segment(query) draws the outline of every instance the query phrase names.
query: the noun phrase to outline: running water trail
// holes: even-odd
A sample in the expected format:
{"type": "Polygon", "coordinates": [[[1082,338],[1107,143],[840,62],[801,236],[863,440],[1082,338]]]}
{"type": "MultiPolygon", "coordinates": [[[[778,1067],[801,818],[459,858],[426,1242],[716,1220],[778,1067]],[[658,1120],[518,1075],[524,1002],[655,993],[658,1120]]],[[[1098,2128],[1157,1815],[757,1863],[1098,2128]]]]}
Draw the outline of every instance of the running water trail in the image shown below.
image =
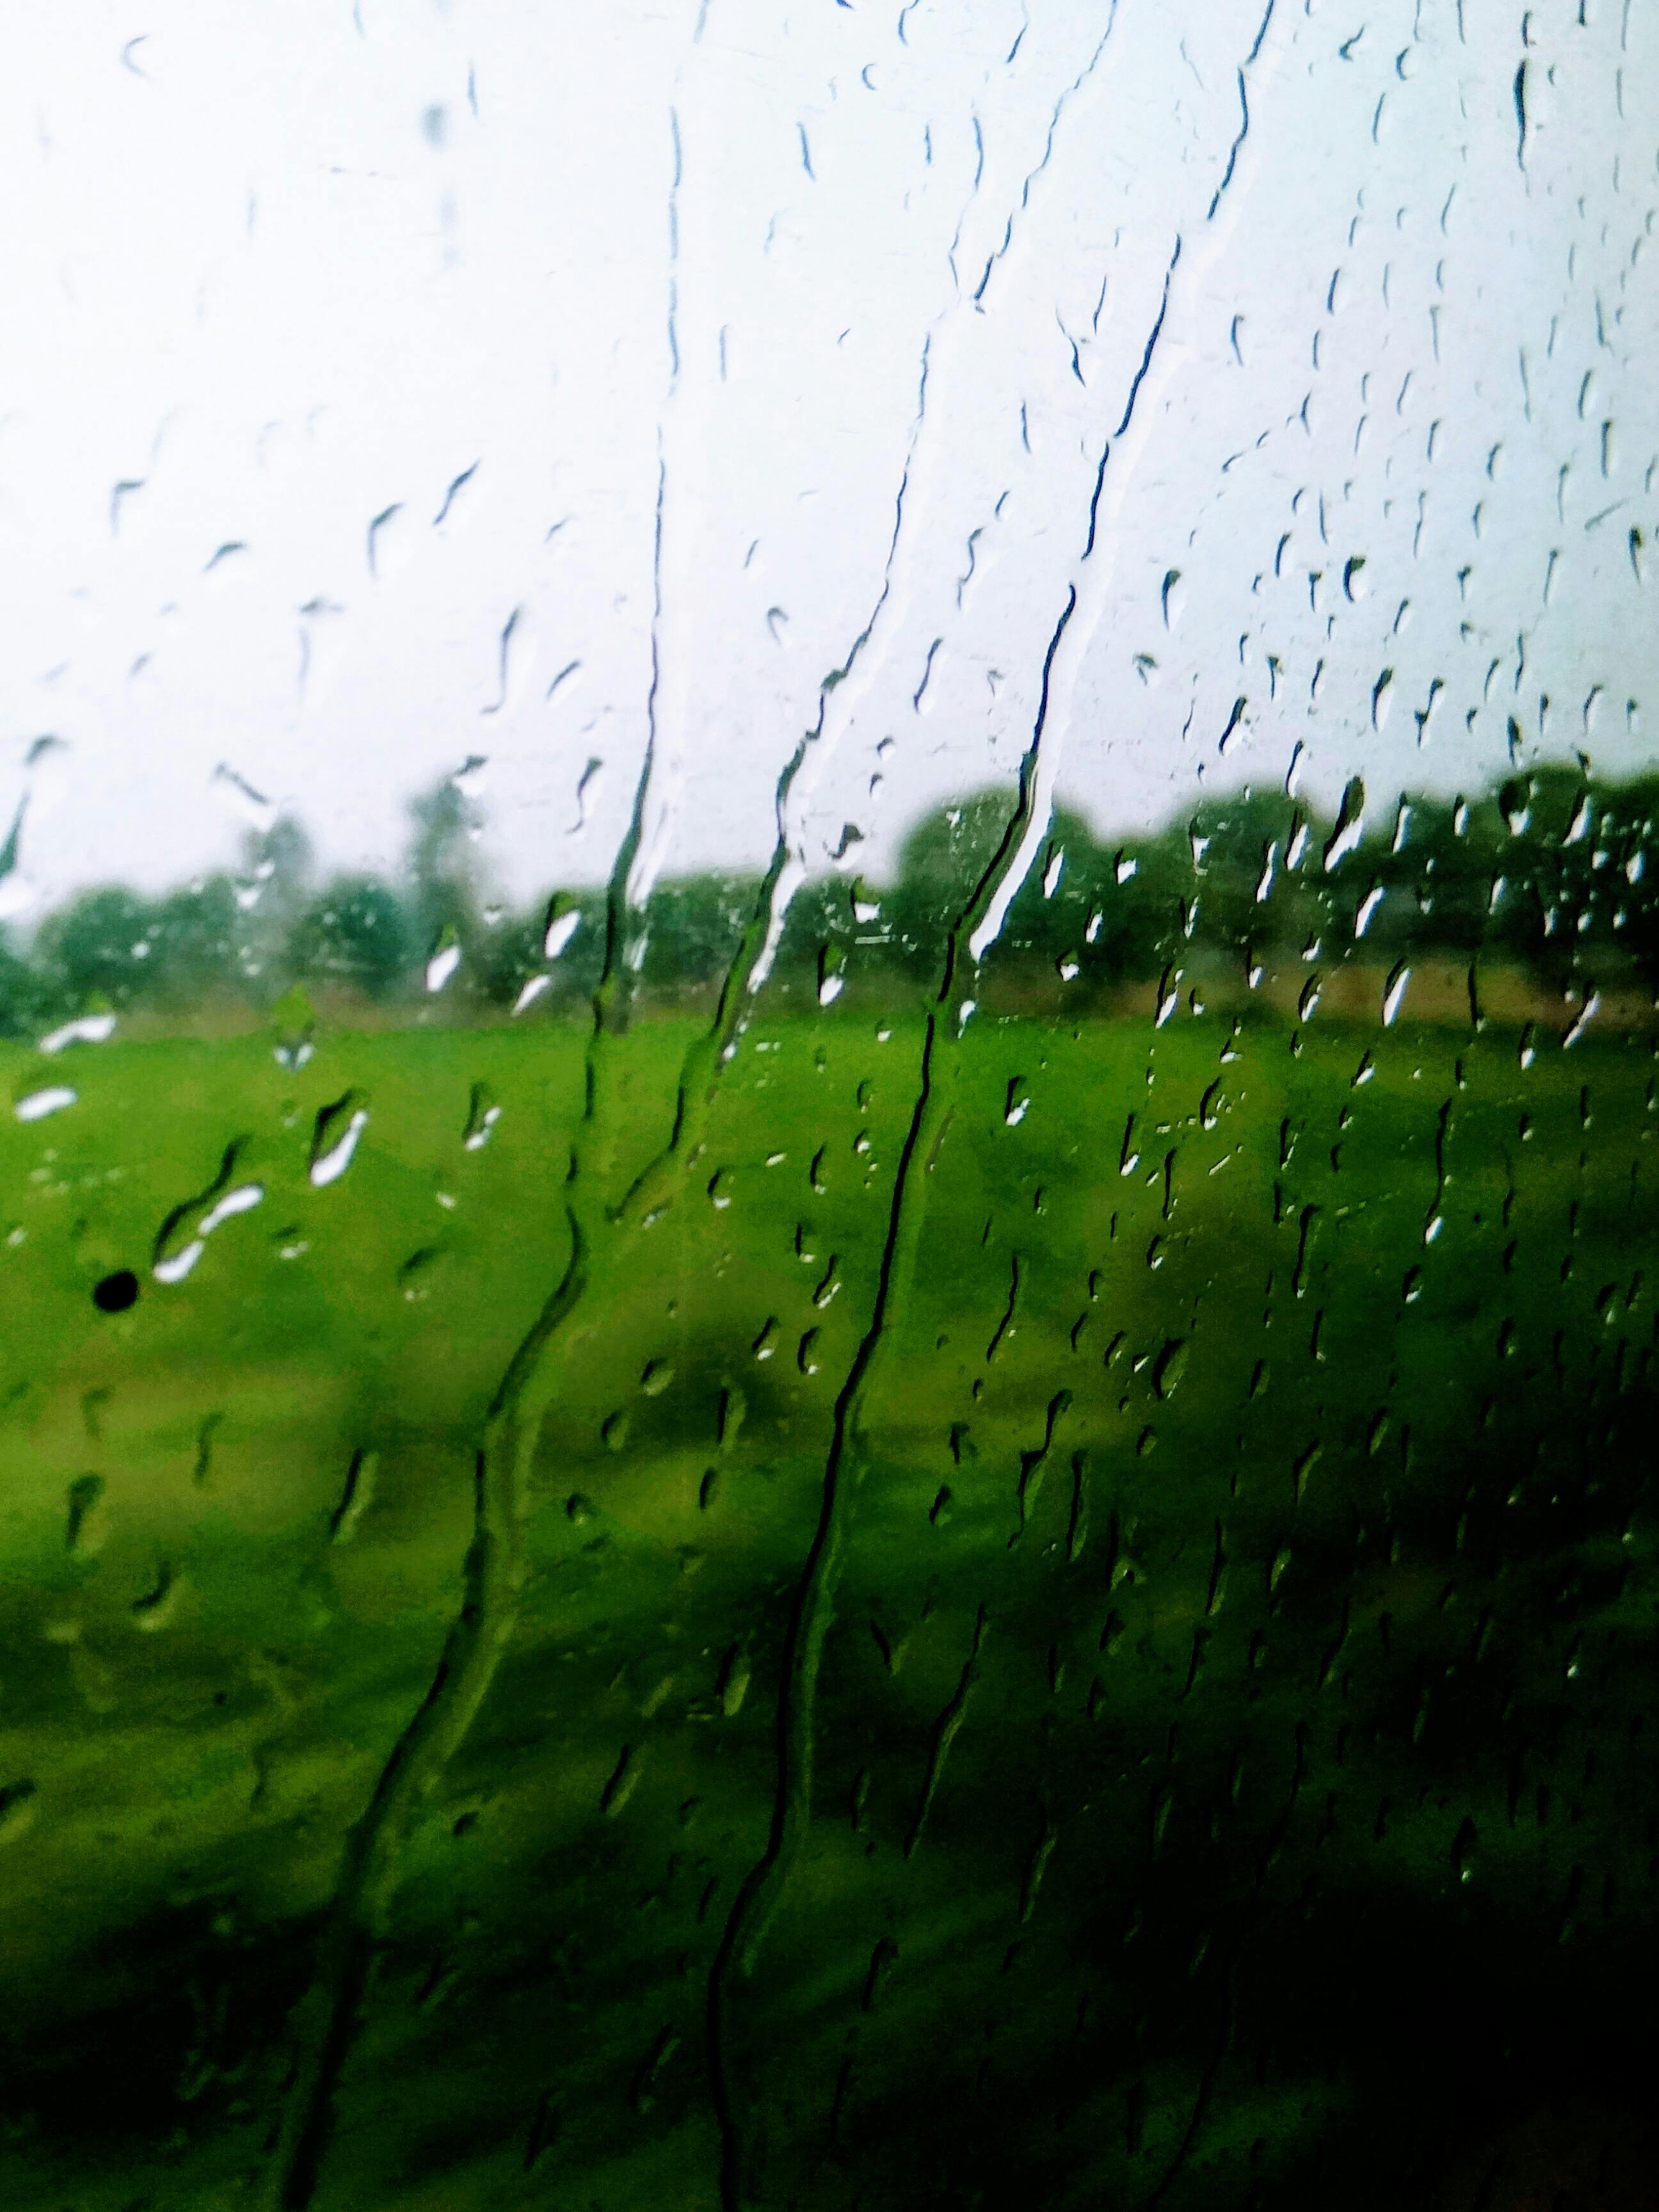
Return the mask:
{"type": "MultiPolygon", "coordinates": [[[[1273,36],[1277,0],[1269,0],[1239,77],[1241,124],[1193,247],[1177,237],[1156,313],[1117,427],[1101,449],[1085,537],[1047,646],[1034,724],[1019,764],[1017,795],[999,846],[949,929],[939,985],[927,1012],[914,1106],[895,1174],[876,1291],[868,1322],[836,1401],[816,1528],[797,1587],[788,1626],[779,1695],[776,1789],[766,1845],[737,1894],[710,1971],[707,2019],[712,2081],[722,2142],[721,2201],[725,2212],[740,2212],[748,2198],[749,2147],[732,2092],[731,2014],[737,1987],[750,1978],[811,1825],[818,1670],[844,1565],[852,1498],[871,1457],[865,1423],[895,1317],[904,1312],[927,1212],[927,1184],[955,1109],[971,981],[1043,844],[1079,665],[1108,604],[1115,545],[1114,528],[1159,394],[1190,343],[1184,336],[1202,285],[1237,216],[1239,158],[1249,130],[1249,94],[1275,67],[1282,50],[1273,36]]],[[[775,908],[767,951],[775,947],[782,929],[775,908]]]]}
{"type": "MultiPolygon", "coordinates": [[[[592,1279],[612,1276],[622,1245],[672,1205],[695,1158],[748,1004],[766,980],[805,862],[795,809],[827,756],[831,700],[857,668],[871,682],[877,660],[866,653],[891,597],[912,468],[926,417],[930,332],[883,575],[870,617],[820,690],[817,723],[798,743],[778,779],[775,853],[705,1033],[688,1049],[678,1084],[673,1122],[664,1146],[611,1204],[617,1167],[617,1040],[625,1033],[634,975],[628,956],[632,903],[655,871],[641,851],[659,757],[656,727],[662,609],[662,517],[669,479],[659,435],[648,732],[629,823],[613,864],[606,900],[605,952],[585,1062],[583,1107],[572,1145],[564,1210],[569,1249],[562,1273],[513,1358],[495,1396],[474,1462],[474,1528],[465,1565],[463,1599],[424,1698],[395,1744],[345,1849],[312,1982],[294,2017],[296,2055],[266,2195],[276,2212],[302,2212],[313,2197],[331,2125],[336,2085],[351,2045],[411,1825],[465,1739],[516,1629],[525,1571],[523,1530],[536,1446],[557,1387],[557,1354],[592,1279]]],[[[844,1559],[848,1499],[866,1455],[862,1421],[892,1316],[904,1306],[926,1212],[926,1183],[954,1109],[963,1025],[951,1012],[963,976],[994,941],[1044,836],[1079,659],[1104,609],[1111,562],[1095,562],[1109,460],[1118,452],[1103,516],[1115,520],[1135,454],[1121,453],[1171,366],[1179,242],[1125,411],[1097,471],[1087,538],[1048,645],[1036,721],[1020,764],[1018,796],[1000,846],[950,931],[939,986],[927,1011],[915,1106],[896,1170],[872,1312],[836,1400],[817,1524],[792,1610],[780,1698],[778,1780],[767,1847],[740,1888],[710,1971],[708,2011],[712,2081],[722,2139],[721,2200],[730,2212],[741,2205],[742,2138],[731,2094],[726,2015],[733,1976],[748,1978],[810,1821],[817,1668],[844,1559]]],[[[1189,257],[1194,285],[1225,241],[1217,211],[1236,202],[1235,168],[1249,126],[1247,76],[1267,49],[1275,0],[1271,0],[1239,82],[1244,120],[1205,221],[1204,250],[1189,257]]],[[[679,373],[673,333],[678,258],[672,250],[669,399],[679,373]]],[[[683,161],[677,112],[669,216],[672,249],[683,161]]],[[[1078,85],[1091,76],[1109,37],[1109,24],[1078,85]]]]}

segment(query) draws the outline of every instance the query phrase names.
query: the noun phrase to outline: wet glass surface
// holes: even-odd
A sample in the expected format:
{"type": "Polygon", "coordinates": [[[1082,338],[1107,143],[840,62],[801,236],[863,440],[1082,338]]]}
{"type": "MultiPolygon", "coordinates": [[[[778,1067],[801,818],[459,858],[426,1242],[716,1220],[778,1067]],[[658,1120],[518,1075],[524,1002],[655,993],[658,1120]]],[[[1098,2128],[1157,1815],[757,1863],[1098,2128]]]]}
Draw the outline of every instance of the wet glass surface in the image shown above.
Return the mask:
{"type": "Polygon", "coordinates": [[[1656,1150],[1659,1104],[1655,341],[1655,23],[1617,0],[1493,14],[1451,0],[752,6],[718,0],[574,15],[307,3],[259,25],[197,9],[24,26],[2,99],[13,327],[0,410],[0,549],[9,611],[0,898],[0,2196],[41,2212],[588,2208],[1637,2207],[1653,2203],[1656,1150]]]}

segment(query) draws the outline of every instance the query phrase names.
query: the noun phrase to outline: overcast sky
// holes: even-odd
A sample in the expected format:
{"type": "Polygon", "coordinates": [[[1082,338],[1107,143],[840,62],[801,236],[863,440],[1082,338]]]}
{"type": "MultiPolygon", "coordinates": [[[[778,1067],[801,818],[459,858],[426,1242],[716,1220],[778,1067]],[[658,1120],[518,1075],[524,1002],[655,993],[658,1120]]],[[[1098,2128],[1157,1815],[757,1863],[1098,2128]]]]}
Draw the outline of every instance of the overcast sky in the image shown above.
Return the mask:
{"type": "Polygon", "coordinates": [[[1075,606],[1051,676],[1044,780],[1103,827],[1157,819],[1199,787],[1283,781],[1297,746],[1307,789],[1474,785],[1507,762],[1583,750],[1607,773],[1650,759],[1659,701],[1659,21],[1623,0],[611,0],[602,8],[508,0],[293,0],[278,10],[154,1],[21,12],[0,86],[2,805],[33,788],[5,908],[24,921],[85,881],[172,881],[235,854],[239,778],[307,821],[326,862],[393,860],[410,793],[477,755],[492,864],[515,893],[605,873],[655,725],[641,883],[657,872],[759,862],[772,845],[776,779],[805,730],[819,730],[792,795],[788,833],[809,870],[858,827],[872,873],[922,805],[1016,771],[1061,613],[1075,606]]]}

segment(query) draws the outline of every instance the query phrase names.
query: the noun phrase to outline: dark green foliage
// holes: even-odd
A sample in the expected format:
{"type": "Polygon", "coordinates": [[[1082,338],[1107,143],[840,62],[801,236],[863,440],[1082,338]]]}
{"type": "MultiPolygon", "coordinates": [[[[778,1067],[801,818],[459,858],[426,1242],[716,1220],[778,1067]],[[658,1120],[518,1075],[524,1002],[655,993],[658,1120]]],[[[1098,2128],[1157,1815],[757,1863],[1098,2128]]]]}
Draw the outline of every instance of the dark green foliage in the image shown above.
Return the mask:
{"type": "Polygon", "coordinates": [[[755,878],[736,875],[710,874],[671,880],[656,886],[647,904],[644,919],[644,954],[639,975],[646,988],[676,990],[717,986],[730,964],[744,927],[753,910],[759,887],[755,878]]]}
{"type": "Polygon", "coordinates": [[[249,963],[234,888],[228,876],[215,875],[191,886],[168,893],[154,904],[149,917],[146,971],[141,988],[145,997],[163,1005],[188,1005],[226,988],[235,989],[246,981],[249,963]]]}
{"type": "Polygon", "coordinates": [[[121,1009],[149,994],[154,972],[149,965],[152,908],[131,889],[112,886],[84,891],[43,925],[34,945],[35,962],[54,1000],[75,1007],[96,996],[121,1009]]]}
{"type": "Polygon", "coordinates": [[[36,968],[20,957],[10,943],[0,936],[0,1036],[22,1036],[42,1024],[51,1012],[51,986],[36,968]]]}
{"type": "Polygon", "coordinates": [[[372,877],[349,876],[337,878],[301,915],[289,948],[289,963],[295,974],[313,979],[349,982],[373,1000],[386,996],[403,979],[410,960],[409,922],[402,904],[389,888],[372,877]]]}
{"type": "MultiPolygon", "coordinates": [[[[1647,854],[1659,814],[1659,775],[1603,786],[1559,763],[1512,777],[1468,799],[1399,794],[1381,805],[1354,779],[1334,814],[1273,787],[1207,797],[1160,829],[1102,840],[1082,815],[1058,806],[988,959],[986,974],[1024,999],[1059,993],[1080,1011],[1102,993],[1170,977],[1431,961],[1523,967],[1555,994],[1659,985],[1659,878],[1647,854]]],[[[356,872],[315,889],[305,832],[287,817],[246,842],[242,867],[151,899],[122,885],[86,890],[0,957],[0,1022],[11,1034],[100,1005],[173,1010],[216,1000],[266,1005],[295,979],[356,993],[374,1003],[422,995],[432,957],[459,950],[445,1002],[509,1009],[537,978],[536,1004],[568,1008],[592,990],[604,951],[605,894],[592,888],[515,911],[485,896],[477,805],[448,779],[411,806],[415,835],[398,881],[356,872]],[[574,910],[581,920],[549,955],[549,925],[574,910]]],[[[844,866],[800,887],[789,906],[775,967],[790,997],[835,1000],[848,985],[935,988],[944,944],[997,853],[1007,820],[1007,792],[996,787],[934,810],[913,826],[885,884],[844,866]]],[[[711,872],[660,882],[627,924],[625,956],[642,989],[662,1000],[718,990],[763,891],[755,875],[711,872]]]]}

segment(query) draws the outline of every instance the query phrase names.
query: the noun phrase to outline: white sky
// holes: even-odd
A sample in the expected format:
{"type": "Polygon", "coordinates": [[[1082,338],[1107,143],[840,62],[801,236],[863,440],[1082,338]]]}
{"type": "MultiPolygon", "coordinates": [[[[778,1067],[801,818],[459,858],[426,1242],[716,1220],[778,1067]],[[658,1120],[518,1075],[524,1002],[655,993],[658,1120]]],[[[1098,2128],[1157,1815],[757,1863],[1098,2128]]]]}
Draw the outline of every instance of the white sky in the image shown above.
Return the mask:
{"type": "Polygon", "coordinates": [[[775,780],[873,614],[850,679],[830,695],[790,825],[809,868],[855,823],[872,872],[923,804],[1015,771],[1067,590],[1081,592],[1053,699],[1046,772],[1104,827],[1159,818],[1197,785],[1281,780],[1299,742],[1310,790],[1475,783],[1504,763],[1512,715],[1527,758],[1583,748],[1609,773],[1650,759],[1659,695],[1658,20],[1625,0],[1277,0],[1262,38],[1263,0],[607,0],[607,5],[292,0],[281,10],[151,1],[21,13],[0,86],[0,805],[35,785],[7,909],[24,920],[88,880],[169,881],[232,857],[240,828],[219,763],[304,817],[326,862],[393,861],[410,793],[478,754],[495,866],[517,893],[603,874],[628,813],[654,701],[657,750],[641,872],[760,862],[771,846],[775,780]],[[1081,563],[1101,454],[1122,418],[1169,282],[1154,362],[1103,483],[1095,555],[1081,563]]]}

